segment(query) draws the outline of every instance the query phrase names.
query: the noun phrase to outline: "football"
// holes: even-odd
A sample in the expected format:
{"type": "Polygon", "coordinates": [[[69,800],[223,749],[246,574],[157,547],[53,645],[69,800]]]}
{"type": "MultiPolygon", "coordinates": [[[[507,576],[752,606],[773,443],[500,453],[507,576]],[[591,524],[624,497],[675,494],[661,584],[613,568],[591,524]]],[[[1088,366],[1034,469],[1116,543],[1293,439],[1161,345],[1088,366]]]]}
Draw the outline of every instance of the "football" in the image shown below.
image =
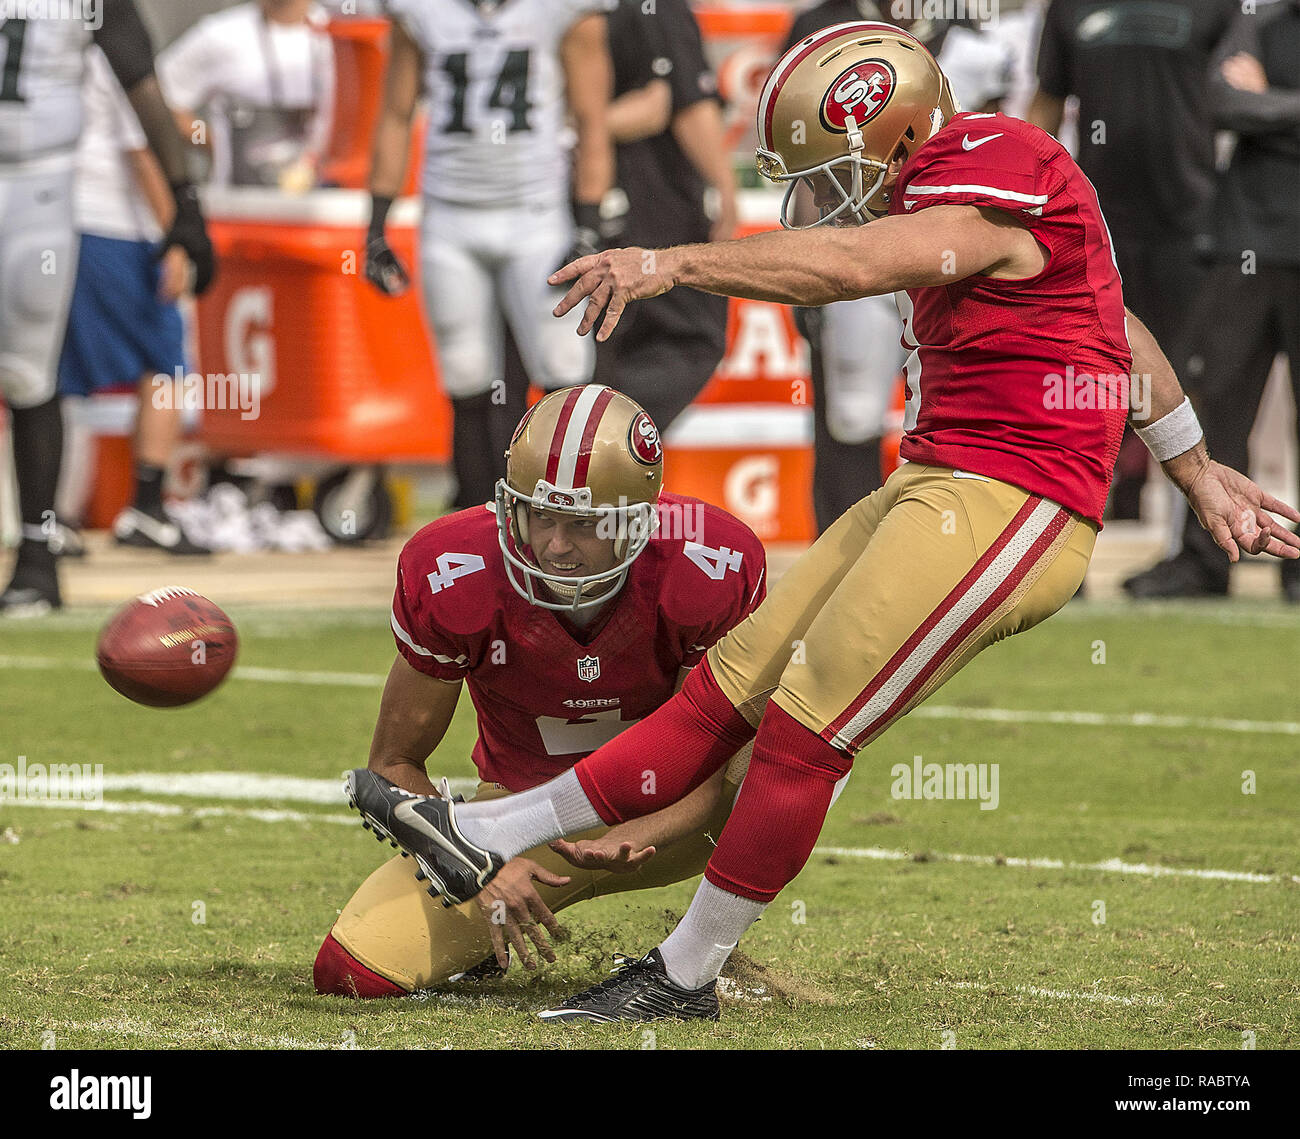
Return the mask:
{"type": "Polygon", "coordinates": [[[136,597],[117,612],[102,629],[97,646],[97,662],[102,675],[113,689],[136,703],[152,707],[174,707],[188,704],[212,692],[223,680],[235,661],[238,645],[237,633],[229,617],[213,602],[186,587],[165,587],[136,597]]]}

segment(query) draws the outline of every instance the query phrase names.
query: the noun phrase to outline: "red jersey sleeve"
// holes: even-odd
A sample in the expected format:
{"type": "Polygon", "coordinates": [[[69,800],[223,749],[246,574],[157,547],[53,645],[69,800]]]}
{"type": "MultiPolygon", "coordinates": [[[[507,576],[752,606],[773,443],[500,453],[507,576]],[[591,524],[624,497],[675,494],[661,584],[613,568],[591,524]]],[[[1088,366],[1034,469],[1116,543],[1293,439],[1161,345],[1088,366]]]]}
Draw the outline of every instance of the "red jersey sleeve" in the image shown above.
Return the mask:
{"type": "Polygon", "coordinates": [[[892,212],[909,215],[936,205],[968,205],[997,208],[1023,215],[1040,215],[1049,198],[1048,181],[1041,155],[1015,130],[1003,129],[1008,123],[1002,115],[970,114],[959,116],[914,156],[901,172],[892,212]]]}
{"type": "Polygon", "coordinates": [[[470,671],[472,647],[437,620],[433,594],[424,574],[417,569],[418,555],[413,550],[414,538],[403,551],[398,561],[396,586],[391,617],[391,625],[399,654],[416,670],[441,680],[453,682],[463,679],[470,671]]]}
{"type": "Polygon", "coordinates": [[[712,645],[752,613],[766,596],[766,564],[764,547],[749,527],[717,507],[706,505],[703,511],[704,525],[695,540],[685,540],[665,587],[663,602],[667,614],[674,623],[682,667],[695,667],[712,645]]]}

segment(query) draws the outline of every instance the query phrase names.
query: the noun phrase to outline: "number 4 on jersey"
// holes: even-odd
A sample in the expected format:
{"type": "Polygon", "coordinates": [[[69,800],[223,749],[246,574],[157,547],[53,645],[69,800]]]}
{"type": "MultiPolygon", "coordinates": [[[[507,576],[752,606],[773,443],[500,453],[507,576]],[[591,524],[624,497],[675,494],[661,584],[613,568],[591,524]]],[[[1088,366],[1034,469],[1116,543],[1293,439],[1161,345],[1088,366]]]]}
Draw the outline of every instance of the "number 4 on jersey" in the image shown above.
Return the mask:
{"type": "Polygon", "coordinates": [[[740,572],[744,552],[726,547],[715,548],[688,541],[684,545],[684,554],[712,580],[721,580],[728,571],[740,572]]]}
{"type": "Polygon", "coordinates": [[[483,556],[475,554],[445,553],[437,556],[438,571],[426,576],[432,593],[437,594],[443,589],[452,586],[456,579],[470,575],[486,568],[483,556]]]}

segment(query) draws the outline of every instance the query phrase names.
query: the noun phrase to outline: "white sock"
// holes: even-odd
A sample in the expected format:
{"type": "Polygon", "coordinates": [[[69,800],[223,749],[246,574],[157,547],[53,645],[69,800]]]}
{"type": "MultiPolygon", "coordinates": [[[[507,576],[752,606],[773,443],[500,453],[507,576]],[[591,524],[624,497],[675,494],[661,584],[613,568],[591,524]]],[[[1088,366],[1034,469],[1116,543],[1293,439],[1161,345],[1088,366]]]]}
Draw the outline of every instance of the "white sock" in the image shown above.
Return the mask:
{"type": "Polygon", "coordinates": [[[746,930],[761,916],[767,904],[750,900],[723,890],[703,879],[686,915],[659,948],[669,977],[676,984],[686,989],[697,990],[717,978],[724,964],[746,930]]]}
{"type": "Polygon", "coordinates": [[[534,789],[485,801],[468,803],[456,807],[455,817],[462,834],[470,841],[508,860],[540,844],[571,834],[605,825],[587,798],[574,771],[570,770],[534,789]]]}

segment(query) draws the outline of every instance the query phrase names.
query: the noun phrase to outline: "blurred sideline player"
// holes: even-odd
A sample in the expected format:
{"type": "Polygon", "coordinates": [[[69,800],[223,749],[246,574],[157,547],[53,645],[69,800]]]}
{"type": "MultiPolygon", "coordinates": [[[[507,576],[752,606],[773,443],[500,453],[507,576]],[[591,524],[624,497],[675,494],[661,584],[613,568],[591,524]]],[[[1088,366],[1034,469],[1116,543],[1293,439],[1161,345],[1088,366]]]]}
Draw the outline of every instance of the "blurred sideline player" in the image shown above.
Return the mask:
{"type": "Polygon", "coordinates": [[[22,539],[12,577],[0,598],[0,614],[37,615],[62,605],[51,538],[58,533],[53,509],[60,468],[63,429],[56,383],[57,364],[76,275],[77,249],[73,195],[75,152],[82,121],[82,83],[85,48],[93,40],[102,50],[126,93],[169,183],[176,213],[162,248],[181,247],[195,265],[195,292],[202,292],[212,276],[214,260],[196,193],[185,172],[184,148],[154,76],[152,44],[132,0],[100,0],[98,29],[55,16],[0,20],[0,278],[0,393],[8,405],[22,520],[22,539]]]}
{"type": "Polygon", "coordinates": [[[545,280],[570,255],[600,248],[600,202],[612,183],[614,161],[605,117],[611,82],[604,13],[613,0],[516,0],[503,4],[387,0],[393,28],[386,86],[374,140],[371,186],[373,201],[364,266],[368,280],[388,296],[405,292],[409,278],[384,237],[386,216],[402,186],[413,110],[422,89],[429,105],[421,188],[423,209],[420,246],[424,308],[435,342],[441,382],[453,408],[453,463],[458,485],[456,505],[464,509],[491,499],[509,434],[524,406],[524,391],[509,391],[505,380],[503,320],[508,324],[528,376],[544,390],[588,382],[594,363],[593,346],[574,336],[575,320],[557,324],[549,314],[559,295],[545,280]],[[575,134],[571,180],[566,113],[575,134]]]}
{"type": "MultiPolygon", "coordinates": [[[[661,0],[649,8],[640,0],[621,0],[608,19],[615,94],[608,121],[616,144],[617,182],[629,199],[623,242],[649,248],[731,238],[736,226],[736,196],[730,149],[726,145],[715,78],[706,60],[698,26],[686,0],[661,0]],[[706,195],[715,199],[712,217],[706,206],[706,195]]],[[[649,302],[630,315],[609,340],[597,346],[596,377],[641,403],[664,434],[707,384],[725,353],[728,299],[685,288],[649,302]]]]}
{"type": "MultiPolygon", "coordinates": [[[[898,375],[908,355],[901,343],[899,311],[891,296],[874,296],[795,311],[796,323],[809,342],[814,412],[813,507],[819,535],[847,509],[882,484],[881,441],[888,431],[898,375]]],[[[955,106],[976,111],[992,111],[1011,88],[1014,58],[1010,45],[981,30],[969,19],[919,18],[897,21],[935,55],[949,82],[955,106]]],[[[880,5],[867,0],[826,0],[797,16],[780,55],[822,28],[853,21],[879,21],[885,18],[880,5]]],[[[796,221],[805,225],[817,217],[809,192],[801,193],[796,221]]]]}
{"type": "MultiPolygon", "coordinates": [[[[764,594],[765,551],[749,529],[717,507],[659,491],[663,469],[658,434],[649,416],[627,397],[595,384],[550,393],[527,415],[510,447],[507,478],[498,484],[495,513],[481,506],[437,520],[415,536],[400,555],[392,624],[399,652],[385,688],[368,769],[419,795],[433,793],[424,762],[442,741],[464,683],[479,715],[474,758],[481,779],[475,801],[490,801],[544,782],[664,703],[711,644],[751,611],[764,594]]],[[[510,861],[478,900],[450,910],[428,895],[411,862],[396,857],[373,873],[344,909],[316,959],[317,991],[367,997],[398,994],[435,985],[481,965],[507,967],[509,942],[533,968],[524,930],[547,960],[555,960],[544,931],[558,932],[554,912],[593,896],[678,882],[701,873],[742,777],[747,750],[732,765],[679,802],[624,827],[592,830],[559,853],[544,845],[510,861]],[[661,851],[644,870],[626,852],[649,846],[661,851]]]]}
{"type": "Polygon", "coordinates": [[[318,166],[329,146],[334,123],[335,91],[335,62],[326,9],[311,0],[253,0],[202,17],[159,54],[157,71],[183,135],[204,140],[198,145],[212,154],[208,181],[215,185],[276,185],[289,194],[307,191],[317,182],[318,166]],[[200,110],[206,114],[212,131],[195,134],[200,110]]]}
{"type": "MultiPolygon", "coordinates": [[[[1250,7],[1235,0],[1110,0],[1101,6],[1089,0],[1054,0],[1045,11],[1036,63],[1039,84],[1026,118],[1059,138],[1067,98],[1078,100],[1077,162],[1098,194],[1111,233],[1128,306],[1142,320],[1180,368],[1187,357],[1187,319],[1206,276],[1205,234],[1213,229],[1214,127],[1208,69],[1212,52],[1229,27],[1235,13],[1250,7]]],[[[1140,518],[1142,491],[1148,479],[1149,457],[1130,430],[1121,446],[1108,510],[1115,520],[1140,518]]],[[[1184,515],[1182,501],[1171,494],[1172,518],[1179,523],[1184,515]]],[[[1196,397],[1195,376],[1187,375],[1196,397]]]]}
{"type": "MultiPolygon", "coordinates": [[[[1249,440],[1277,353],[1287,353],[1293,402],[1300,407],[1300,50],[1300,1],[1236,12],[1227,33],[1215,48],[1211,62],[1210,99],[1216,126],[1236,132],[1234,152],[1218,183],[1212,211],[1216,221],[1207,276],[1185,320],[1189,366],[1198,373],[1199,410],[1205,415],[1207,442],[1226,461],[1245,468],[1250,460],[1249,440]]],[[[1123,589],[1137,599],[1226,595],[1230,564],[1210,537],[1183,514],[1178,550],[1157,564],[1124,580],[1123,589]]],[[[1283,597],[1300,604],[1300,562],[1286,561],[1279,566],[1283,597]]],[[[1299,421],[1292,436],[1300,444],[1299,421]]]]}
{"type": "Polygon", "coordinates": [[[629,302],[682,284],[774,303],[813,304],[896,291],[909,354],[906,465],[841,517],[781,579],[758,610],[713,647],[671,701],[559,777],[499,805],[399,800],[374,784],[358,802],[365,814],[386,816],[396,839],[461,899],[471,898],[516,851],[592,826],[613,825],[665,807],[709,778],[749,739],[755,744],[742,789],[686,917],[661,945],[608,980],[542,1014],[547,1020],[717,1018],[716,977],[741,935],[807,863],[835,788],[858,753],[986,648],[1051,616],[1076,591],[1090,559],[1130,401],[1129,372],[1150,376],[1150,420],[1140,433],[1224,549],[1296,557],[1300,541],[1265,511],[1300,520],[1300,513],[1208,457],[1196,417],[1152,336],[1126,309],[1096,195],[1062,146],[1040,129],[999,114],[954,114],[945,77],[923,45],[899,30],[852,23],[831,28],[797,45],[772,69],[759,100],[759,170],[774,181],[809,180],[821,217],[816,228],[656,252],[655,272],[646,274],[642,249],[616,250],[580,260],[551,279],[575,282],[557,312],[586,303],[581,331],[608,335],[629,302]]]}
{"type": "Polygon", "coordinates": [[[88,49],[83,105],[85,120],[77,155],[75,211],[80,247],[76,281],[59,369],[59,394],[84,398],[98,391],[137,384],[138,406],[133,444],[135,484],[134,499],[116,518],[112,528],[116,542],[185,556],[210,552],[192,543],[163,510],[163,482],[181,436],[183,414],[177,392],[167,390],[185,370],[183,321],[177,302],[188,285],[189,265],[184,249],[173,246],[159,258],[156,250],[175,213],[170,193],[136,117],[101,51],[88,49]]]}

